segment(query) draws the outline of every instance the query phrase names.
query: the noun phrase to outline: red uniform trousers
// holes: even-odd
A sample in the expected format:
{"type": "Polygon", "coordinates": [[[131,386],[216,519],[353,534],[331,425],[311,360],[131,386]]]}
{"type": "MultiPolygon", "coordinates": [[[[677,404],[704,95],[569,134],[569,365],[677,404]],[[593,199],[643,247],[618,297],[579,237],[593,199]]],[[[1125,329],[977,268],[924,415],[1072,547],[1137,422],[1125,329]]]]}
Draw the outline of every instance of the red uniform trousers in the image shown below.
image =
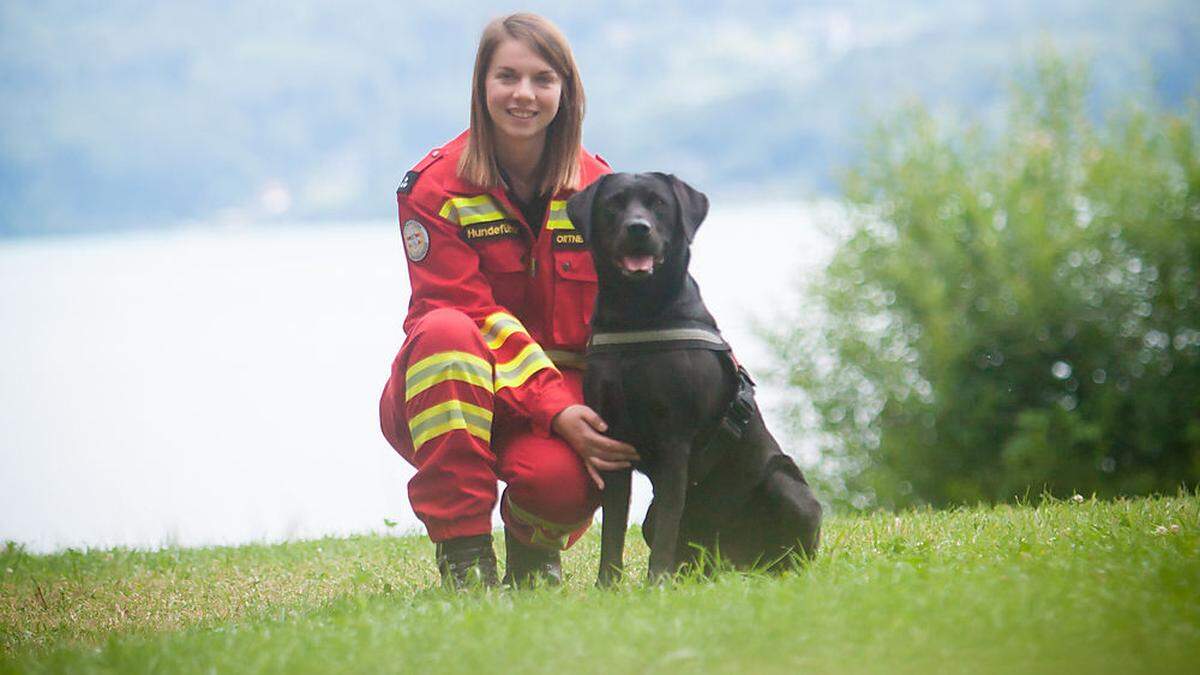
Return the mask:
{"type": "MultiPolygon", "coordinates": [[[[521,541],[549,549],[566,549],[589,528],[600,497],[580,457],[562,438],[535,435],[527,420],[517,417],[493,393],[493,355],[475,323],[461,311],[439,308],[426,314],[412,328],[395,360],[380,402],[381,429],[393,448],[418,470],[408,485],[410,502],[434,542],[491,532],[491,513],[497,499],[497,479],[507,484],[500,507],[504,523],[521,541]]],[[[561,370],[568,387],[582,399],[582,372],[565,368],[561,370]]]]}

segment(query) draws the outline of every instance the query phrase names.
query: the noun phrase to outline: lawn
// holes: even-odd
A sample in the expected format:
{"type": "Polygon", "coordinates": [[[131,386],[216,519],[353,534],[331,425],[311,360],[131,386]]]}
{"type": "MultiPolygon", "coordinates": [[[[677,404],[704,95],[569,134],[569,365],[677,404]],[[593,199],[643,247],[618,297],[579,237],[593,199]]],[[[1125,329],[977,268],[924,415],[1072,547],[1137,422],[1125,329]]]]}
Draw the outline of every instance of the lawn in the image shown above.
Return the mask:
{"type": "Polygon", "coordinates": [[[657,588],[642,584],[647,552],[636,534],[630,537],[632,578],[613,591],[593,589],[598,549],[598,527],[566,555],[564,588],[455,594],[438,589],[430,544],[422,538],[375,536],[229,548],[71,551],[49,556],[33,556],[12,545],[0,552],[0,672],[551,672],[555,673],[698,672],[909,672],[1195,672],[1200,648],[1200,495],[1183,493],[1174,497],[1104,501],[1088,499],[828,518],[820,557],[801,571],[777,577],[726,572],[711,581],[684,579],[657,588]]]}

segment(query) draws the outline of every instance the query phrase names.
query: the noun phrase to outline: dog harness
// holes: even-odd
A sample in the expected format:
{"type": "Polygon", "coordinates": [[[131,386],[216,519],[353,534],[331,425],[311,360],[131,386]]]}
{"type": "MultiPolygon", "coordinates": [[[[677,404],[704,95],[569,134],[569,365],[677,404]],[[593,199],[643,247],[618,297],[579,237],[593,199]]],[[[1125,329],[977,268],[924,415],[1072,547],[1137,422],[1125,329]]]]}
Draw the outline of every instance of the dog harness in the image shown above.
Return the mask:
{"type": "Polygon", "coordinates": [[[614,353],[642,353],[665,350],[688,349],[703,349],[725,353],[729,358],[723,361],[734,370],[737,380],[736,392],[715,427],[702,444],[701,456],[705,458],[704,466],[695,467],[697,476],[705,476],[722,454],[716,451],[720,446],[740,441],[753,417],[755,409],[754,389],[755,384],[748,372],[735,358],[729,345],[718,332],[711,327],[700,323],[692,323],[674,327],[659,329],[594,333],[588,343],[587,354],[614,353]]]}
{"type": "Polygon", "coordinates": [[[696,444],[695,463],[689,466],[689,481],[688,512],[694,521],[707,523],[706,527],[721,527],[751,499],[758,486],[769,476],[777,472],[789,474],[804,483],[804,476],[792,458],[777,450],[763,455],[753,452],[738,456],[737,462],[750,469],[745,479],[732,483],[706,480],[722,460],[743,447],[742,441],[757,411],[754,393],[755,384],[747,371],[735,358],[730,347],[713,327],[697,324],[650,330],[594,333],[588,345],[588,354],[607,353],[637,353],[681,349],[706,349],[728,355],[722,361],[737,377],[735,393],[715,426],[702,431],[696,444]]]}

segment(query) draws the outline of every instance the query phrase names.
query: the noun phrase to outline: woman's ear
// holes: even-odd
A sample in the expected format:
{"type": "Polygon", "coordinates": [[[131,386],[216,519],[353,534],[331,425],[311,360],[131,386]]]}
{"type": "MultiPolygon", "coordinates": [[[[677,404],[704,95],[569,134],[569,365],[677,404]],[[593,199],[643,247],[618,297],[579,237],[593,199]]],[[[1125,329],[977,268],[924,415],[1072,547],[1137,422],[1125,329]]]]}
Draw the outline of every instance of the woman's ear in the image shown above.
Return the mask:
{"type": "Polygon", "coordinates": [[[677,215],[689,244],[693,240],[696,232],[708,213],[709,203],[706,195],[692,187],[674,175],[658,172],[652,172],[666,182],[674,194],[677,204],[677,215]]]}
{"type": "Polygon", "coordinates": [[[591,237],[591,230],[594,202],[600,187],[611,174],[606,174],[593,182],[583,190],[571,196],[567,202],[567,214],[574,227],[583,237],[584,241],[590,245],[591,237]]]}

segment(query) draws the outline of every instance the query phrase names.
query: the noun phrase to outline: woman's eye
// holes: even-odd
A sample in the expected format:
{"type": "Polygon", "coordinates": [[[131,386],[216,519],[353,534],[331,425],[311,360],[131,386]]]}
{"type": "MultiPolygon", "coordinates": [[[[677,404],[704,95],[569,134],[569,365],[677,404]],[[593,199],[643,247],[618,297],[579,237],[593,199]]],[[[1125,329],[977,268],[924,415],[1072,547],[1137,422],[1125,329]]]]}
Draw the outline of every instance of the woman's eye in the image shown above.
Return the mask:
{"type": "Polygon", "coordinates": [[[552,85],[556,80],[556,76],[549,74],[544,74],[536,76],[536,82],[540,85],[547,86],[552,85]]]}

